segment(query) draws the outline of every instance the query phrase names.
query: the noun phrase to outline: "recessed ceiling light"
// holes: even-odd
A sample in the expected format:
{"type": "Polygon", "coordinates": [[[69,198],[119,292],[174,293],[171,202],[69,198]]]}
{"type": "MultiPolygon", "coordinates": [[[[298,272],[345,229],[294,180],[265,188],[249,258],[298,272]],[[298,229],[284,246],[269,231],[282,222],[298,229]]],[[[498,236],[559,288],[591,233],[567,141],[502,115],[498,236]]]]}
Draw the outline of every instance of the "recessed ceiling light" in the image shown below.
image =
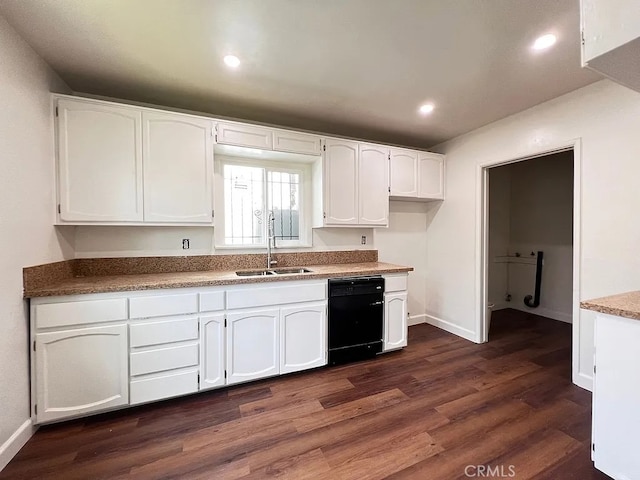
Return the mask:
{"type": "Polygon", "coordinates": [[[240,62],[239,58],[233,55],[226,55],[223,60],[225,64],[229,67],[233,68],[237,68],[240,64],[240,62]]]}
{"type": "Polygon", "coordinates": [[[423,115],[427,115],[433,112],[434,108],[435,108],[433,104],[429,103],[428,104],[424,104],[419,107],[419,112],[423,115]]]}
{"type": "Polygon", "coordinates": [[[533,50],[543,50],[548,48],[552,46],[556,43],[557,37],[553,34],[545,34],[536,39],[532,47],[533,50]]]}

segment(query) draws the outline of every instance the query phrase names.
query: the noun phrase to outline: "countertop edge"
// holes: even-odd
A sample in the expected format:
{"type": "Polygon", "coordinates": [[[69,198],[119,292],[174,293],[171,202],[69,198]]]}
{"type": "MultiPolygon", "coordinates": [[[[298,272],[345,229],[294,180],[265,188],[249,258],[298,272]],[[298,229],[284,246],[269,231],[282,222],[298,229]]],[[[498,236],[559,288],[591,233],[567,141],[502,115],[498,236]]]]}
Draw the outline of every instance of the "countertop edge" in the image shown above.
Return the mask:
{"type": "MultiPolygon", "coordinates": [[[[407,273],[413,271],[414,267],[409,267],[389,264],[383,266],[334,272],[322,272],[306,274],[295,274],[283,276],[257,277],[241,277],[205,280],[195,280],[181,279],[160,281],[151,279],[147,281],[138,279],[134,282],[120,285],[100,285],[92,282],[86,286],[74,285],[55,285],[48,287],[37,288],[30,291],[25,290],[23,294],[24,299],[78,295],[138,291],[168,289],[251,284],[268,283],[282,281],[292,281],[337,278],[355,276],[375,275],[395,273],[407,273]]],[[[333,265],[323,265],[319,266],[309,266],[310,269],[317,268],[329,268],[333,265]]],[[[221,275],[230,274],[233,272],[221,271],[211,271],[221,275]]],[[[349,264],[339,264],[335,268],[347,266],[349,264]]],[[[191,272],[195,274],[204,274],[208,272],[191,272]]],[[[95,277],[87,280],[95,282],[95,277]]],[[[147,274],[151,277],[158,274],[147,274]]],[[[74,278],[75,282],[82,278],[74,278]]],[[[138,277],[147,275],[135,275],[138,277]]],[[[126,278],[126,274],[121,277],[126,278]]]]}

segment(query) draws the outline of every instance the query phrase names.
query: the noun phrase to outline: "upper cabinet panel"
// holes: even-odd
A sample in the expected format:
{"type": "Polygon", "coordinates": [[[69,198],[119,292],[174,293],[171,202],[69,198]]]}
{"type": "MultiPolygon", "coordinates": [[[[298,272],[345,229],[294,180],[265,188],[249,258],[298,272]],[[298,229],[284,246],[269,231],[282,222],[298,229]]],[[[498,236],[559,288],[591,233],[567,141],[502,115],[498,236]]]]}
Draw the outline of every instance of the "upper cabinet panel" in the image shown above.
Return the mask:
{"type": "Polygon", "coordinates": [[[246,147],[267,150],[273,150],[273,134],[272,130],[268,128],[243,124],[229,123],[222,122],[217,124],[217,143],[221,144],[246,147]]]}
{"type": "Polygon", "coordinates": [[[358,225],[358,150],[359,144],[356,142],[333,139],[326,140],[324,155],[325,169],[325,209],[324,216],[326,225],[338,225],[342,224],[353,225],[358,225]]]}
{"type": "Polygon", "coordinates": [[[387,226],[389,213],[389,184],[388,180],[389,172],[389,149],[381,146],[360,144],[359,153],[359,173],[358,177],[359,205],[359,224],[366,225],[387,226]]]}
{"type": "Polygon", "coordinates": [[[81,222],[134,222],[143,220],[143,198],[141,112],[137,108],[96,103],[86,100],[59,99],[57,103],[58,164],[60,221],[81,222]]]}
{"type": "Polygon", "coordinates": [[[295,132],[279,130],[275,130],[273,134],[274,141],[273,148],[275,151],[313,155],[321,155],[321,139],[319,136],[295,132]]]}
{"type": "Polygon", "coordinates": [[[444,199],[444,158],[442,155],[420,152],[418,160],[418,177],[419,197],[429,199],[444,199]]]}
{"type": "Polygon", "coordinates": [[[144,111],[143,115],[144,171],[144,215],[145,221],[159,222],[212,223],[213,144],[212,133],[213,122],[206,119],[177,114],[144,111]]]}
{"type": "Polygon", "coordinates": [[[418,197],[417,164],[418,152],[407,150],[392,149],[390,157],[390,196],[413,197],[418,197]]]}

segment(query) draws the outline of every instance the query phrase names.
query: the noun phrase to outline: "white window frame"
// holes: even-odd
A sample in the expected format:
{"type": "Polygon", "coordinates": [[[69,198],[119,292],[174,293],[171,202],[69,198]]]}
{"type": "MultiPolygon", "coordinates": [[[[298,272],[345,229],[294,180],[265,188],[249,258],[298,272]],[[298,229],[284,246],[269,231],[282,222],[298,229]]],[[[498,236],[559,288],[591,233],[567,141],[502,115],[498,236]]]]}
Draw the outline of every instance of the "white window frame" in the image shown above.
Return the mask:
{"type": "Polygon", "coordinates": [[[265,242],[258,244],[246,245],[226,244],[225,240],[224,165],[234,165],[261,168],[265,170],[264,180],[265,184],[263,210],[263,218],[267,218],[268,189],[267,172],[272,171],[291,173],[300,175],[299,192],[299,240],[276,240],[275,248],[300,248],[311,247],[312,231],[312,213],[311,209],[312,199],[312,173],[311,164],[283,162],[259,159],[252,159],[222,155],[217,155],[214,164],[215,178],[214,193],[215,210],[214,227],[214,249],[251,250],[267,248],[266,221],[262,223],[265,242]]]}

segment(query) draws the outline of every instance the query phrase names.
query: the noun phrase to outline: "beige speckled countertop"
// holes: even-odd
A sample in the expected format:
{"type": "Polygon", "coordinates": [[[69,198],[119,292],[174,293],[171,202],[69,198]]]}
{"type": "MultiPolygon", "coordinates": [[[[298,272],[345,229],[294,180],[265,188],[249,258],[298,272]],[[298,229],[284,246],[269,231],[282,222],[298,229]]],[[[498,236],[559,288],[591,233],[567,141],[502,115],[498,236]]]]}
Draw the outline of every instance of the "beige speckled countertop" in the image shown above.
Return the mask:
{"type": "Polygon", "coordinates": [[[596,311],[602,313],[633,319],[640,320],[640,291],[634,291],[595,299],[581,302],[581,308],[596,311]]]}
{"type": "MultiPolygon", "coordinates": [[[[317,254],[302,257],[301,254],[280,254],[279,268],[297,266],[309,269],[310,273],[247,277],[237,276],[235,272],[250,267],[254,269],[260,267],[255,262],[261,260],[258,256],[231,256],[224,262],[222,256],[215,260],[221,263],[214,268],[195,271],[149,271],[149,265],[157,265],[159,258],[137,259],[142,265],[134,265],[130,259],[95,259],[94,263],[100,266],[99,270],[88,268],[80,262],[69,264],[62,262],[25,269],[24,298],[157,289],[228,285],[294,280],[327,278],[394,273],[404,273],[414,270],[410,267],[378,262],[376,250],[367,252],[335,252],[327,253],[320,258],[317,254]],[[309,261],[322,259],[334,263],[310,265],[309,261]],[[126,263],[128,273],[123,273],[122,263],[126,263]],[[297,265],[291,265],[292,260],[300,263],[297,265]]],[[[184,261],[190,262],[189,266],[196,262],[202,263],[206,257],[195,259],[167,259],[181,269],[185,268],[184,261]]],[[[163,269],[171,268],[171,265],[164,265],[163,269]]]]}

